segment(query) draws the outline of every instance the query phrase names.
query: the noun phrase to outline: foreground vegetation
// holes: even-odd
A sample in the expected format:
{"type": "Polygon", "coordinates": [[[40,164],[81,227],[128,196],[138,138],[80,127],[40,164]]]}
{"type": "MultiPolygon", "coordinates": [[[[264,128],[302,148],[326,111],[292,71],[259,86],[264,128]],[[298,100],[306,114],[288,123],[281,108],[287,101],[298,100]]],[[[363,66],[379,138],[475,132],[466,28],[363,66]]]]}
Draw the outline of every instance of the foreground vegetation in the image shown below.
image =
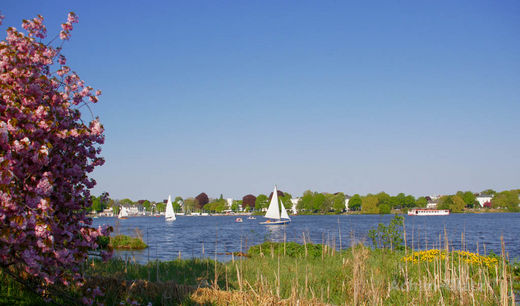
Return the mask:
{"type": "MultiPolygon", "coordinates": [[[[452,250],[447,247],[421,251],[381,249],[372,249],[360,244],[339,252],[329,245],[266,242],[251,248],[246,259],[221,263],[206,259],[177,260],[166,262],[153,262],[143,265],[127,260],[115,259],[105,263],[95,260],[83,267],[89,283],[105,289],[105,296],[98,300],[106,305],[136,302],[140,304],[167,305],[202,303],[217,304],[312,304],[471,304],[493,305],[514,303],[514,291],[520,289],[520,265],[509,264],[504,256],[478,254],[457,250],[452,250]]],[[[1,293],[4,298],[3,302],[9,302],[37,304],[38,296],[20,294],[19,286],[7,277],[1,277],[1,293]]]]}
{"type": "Polygon", "coordinates": [[[115,249],[138,250],[147,248],[148,247],[141,237],[132,237],[125,235],[115,235],[117,236],[110,237],[110,246],[114,249],[115,249]]]}

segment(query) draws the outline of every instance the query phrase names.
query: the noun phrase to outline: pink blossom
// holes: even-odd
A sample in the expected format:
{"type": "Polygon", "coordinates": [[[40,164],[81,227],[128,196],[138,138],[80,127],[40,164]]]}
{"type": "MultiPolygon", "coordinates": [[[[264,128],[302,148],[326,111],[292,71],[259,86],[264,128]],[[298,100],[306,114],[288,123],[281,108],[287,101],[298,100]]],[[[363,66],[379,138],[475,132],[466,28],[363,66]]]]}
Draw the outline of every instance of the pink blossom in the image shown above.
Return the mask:
{"type": "MultiPolygon", "coordinates": [[[[103,128],[98,119],[83,123],[79,110],[75,105],[88,102],[93,95],[90,87],[66,66],[65,56],[60,55],[61,48],[38,42],[34,38],[44,38],[46,34],[43,17],[39,16],[31,20],[24,21],[22,25],[27,35],[11,27],[7,31],[7,38],[0,43],[0,81],[9,86],[0,86],[0,178],[0,231],[8,233],[0,238],[0,265],[15,264],[41,280],[40,292],[44,292],[45,283],[83,284],[82,277],[79,273],[79,264],[87,258],[89,250],[97,248],[96,239],[99,235],[107,236],[110,228],[100,229],[89,228],[91,223],[83,211],[91,206],[89,189],[95,185],[95,181],[87,176],[97,166],[103,164],[103,159],[99,156],[100,146],[104,141],[103,128]],[[56,73],[52,73],[53,62],[62,66],[56,73]],[[45,272],[40,268],[45,265],[45,272]]],[[[69,39],[73,24],[77,22],[77,16],[71,13],[59,36],[63,39],[69,39]]],[[[107,259],[111,252],[102,251],[100,255],[107,259]]]]}
{"type": "Polygon", "coordinates": [[[70,12],[68,15],[67,22],[72,23],[70,24],[74,23],[78,23],[79,19],[77,15],[73,12],[70,12]]]}

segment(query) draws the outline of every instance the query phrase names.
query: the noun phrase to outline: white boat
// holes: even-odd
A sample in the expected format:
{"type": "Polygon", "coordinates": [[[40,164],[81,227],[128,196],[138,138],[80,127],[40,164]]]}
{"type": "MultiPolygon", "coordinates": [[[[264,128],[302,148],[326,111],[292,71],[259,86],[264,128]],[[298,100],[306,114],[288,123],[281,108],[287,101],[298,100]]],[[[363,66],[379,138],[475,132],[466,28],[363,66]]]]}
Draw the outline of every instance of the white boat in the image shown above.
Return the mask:
{"type": "Polygon", "coordinates": [[[448,210],[427,209],[426,209],[412,209],[408,211],[408,215],[411,216],[445,216],[450,214],[450,211],[448,210]]]}
{"type": "Polygon", "coordinates": [[[264,217],[269,219],[269,220],[259,223],[265,225],[281,225],[290,223],[292,221],[288,215],[283,203],[279,203],[278,198],[277,189],[275,185],[273,195],[270,202],[268,209],[264,217]]]}
{"type": "Polygon", "coordinates": [[[168,221],[175,221],[176,219],[175,213],[173,209],[173,206],[171,200],[171,195],[169,195],[168,200],[166,205],[165,220],[168,221]]]}
{"type": "Polygon", "coordinates": [[[127,208],[123,206],[121,206],[118,214],[118,218],[121,219],[127,219],[129,215],[128,212],[127,208]]]}

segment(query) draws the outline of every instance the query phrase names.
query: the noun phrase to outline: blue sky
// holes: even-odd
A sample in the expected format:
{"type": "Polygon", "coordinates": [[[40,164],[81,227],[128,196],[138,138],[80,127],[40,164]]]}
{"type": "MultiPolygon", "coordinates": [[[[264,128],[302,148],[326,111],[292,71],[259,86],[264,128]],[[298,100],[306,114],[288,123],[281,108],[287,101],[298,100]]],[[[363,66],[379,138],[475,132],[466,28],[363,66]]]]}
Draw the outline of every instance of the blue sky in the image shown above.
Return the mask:
{"type": "Polygon", "coordinates": [[[115,198],[162,200],[169,194],[186,197],[205,192],[211,197],[241,197],[246,194],[270,193],[274,184],[296,196],[307,190],[353,193],[404,192],[416,195],[453,193],[459,190],[507,189],[520,188],[520,3],[516,1],[320,1],[154,1],[135,3],[128,1],[13,1],[2,1],[0,9],[5,17],[2,33],[8,25],[20,28],[21,19],[43,14],[50,33],[57,33],[68,12],[75,11],[80,19],[64,49],[69,65],[89,84],[103,91],[102,100],[91,108],[106,127],[106,141],[102,151],[107,163],[92,174],[99,184],[92,193],[107,191],[115,198]]]}

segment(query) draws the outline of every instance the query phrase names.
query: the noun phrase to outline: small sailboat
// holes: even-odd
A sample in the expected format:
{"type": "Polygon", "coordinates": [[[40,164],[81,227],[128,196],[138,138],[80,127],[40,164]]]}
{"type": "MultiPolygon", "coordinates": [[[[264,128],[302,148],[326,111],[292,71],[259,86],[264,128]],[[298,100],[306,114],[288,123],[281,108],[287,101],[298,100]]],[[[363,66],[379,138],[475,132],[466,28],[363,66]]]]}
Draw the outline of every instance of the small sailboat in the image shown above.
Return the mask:
{"type": "Polygon", "coordinates": [[[175,221],[176,219],[175,213],[173,209],[173,206],[171,200],[171,195],[169,195],[168,200],[166,205],[165,220],[168,221],[175,221]]]}
{"type": "Polygon", "coordinates": [[[121,206],[118,214],[118,218],[121,219],[128,219],[128,212],[126,207],[122,206],[121,206]]]}
{"type": "Polygon", "coordinates": [[[292,221],[288,215],[283,203],[279,203],[278,198],[277,189],[275,185],[273,195],[270,202],[268,209],[264,217],[269,219],[269,220],[259,223],[265,225],[281,225],[290,223],[292,221]]]}

